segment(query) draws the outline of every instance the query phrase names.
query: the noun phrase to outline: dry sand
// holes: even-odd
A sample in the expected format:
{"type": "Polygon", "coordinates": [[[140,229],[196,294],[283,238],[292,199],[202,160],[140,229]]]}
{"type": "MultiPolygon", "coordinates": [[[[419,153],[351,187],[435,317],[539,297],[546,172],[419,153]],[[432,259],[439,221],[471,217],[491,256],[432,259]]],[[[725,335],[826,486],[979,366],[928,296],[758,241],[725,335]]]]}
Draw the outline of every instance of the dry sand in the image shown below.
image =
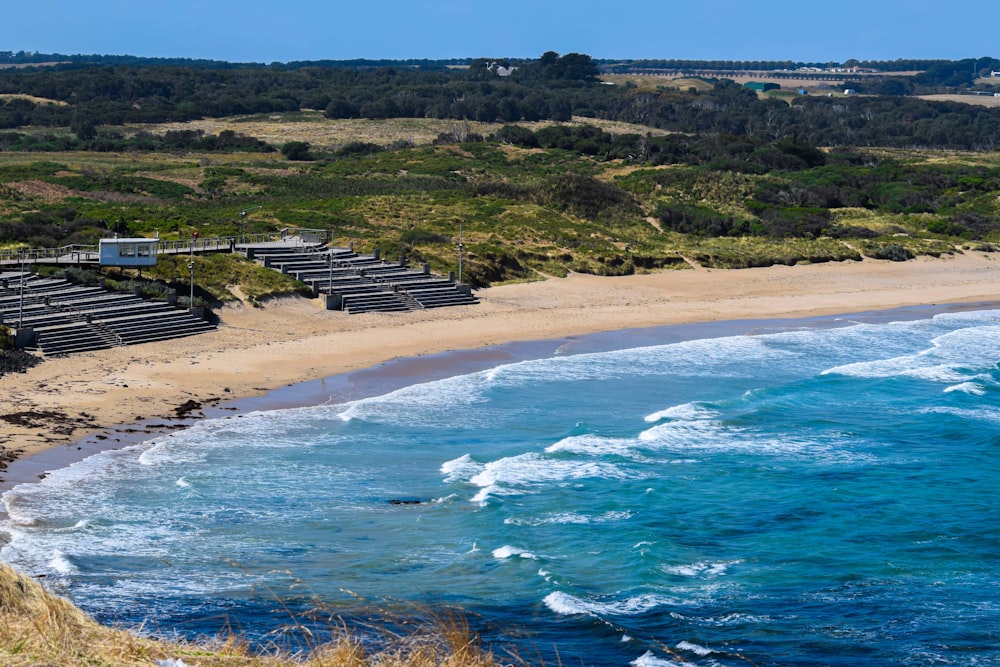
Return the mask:
{"type": "Polygon", "coordinates": [[[513,341],[543,340],[603,331],[670,324],[814,316],[872,311],[907,306],[958,303],[992,303],[1000,301],[1000,256],[972,252],[939,259],[923,258],[903,263],[871,260],[813,265],[736,270],[687,270],[614,278],[579,275],[539,282],[495,287],[477,292],[483,301],[479,305],[399,314],[349,315],[321,310],[317,301],[298,298],[277,299],[260,308],[227,306],[221,310],[222,323],[217,331],[193,337],[48,360],[26,373],[0,376],[0,444],[9,458],[28,457],[47,449],[67,448],[84,434],[103,439],[124,431],[118,425],[177,420],[176,408],[189,401],[204,405],[261,394],[283,386],[375,366],[392,359],[483,347],[513,341]]]}

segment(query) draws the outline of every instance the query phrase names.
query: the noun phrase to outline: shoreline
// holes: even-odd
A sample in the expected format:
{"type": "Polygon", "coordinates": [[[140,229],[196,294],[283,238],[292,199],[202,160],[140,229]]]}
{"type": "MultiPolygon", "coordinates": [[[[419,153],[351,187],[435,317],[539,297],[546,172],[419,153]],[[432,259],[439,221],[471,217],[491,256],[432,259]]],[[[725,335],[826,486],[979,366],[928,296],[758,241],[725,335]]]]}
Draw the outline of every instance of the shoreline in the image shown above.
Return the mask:
{"type": "Polygon", "coordinates": [[[991,308],[1000,300],[1000,259],[985,253],[970,253],[938,259],[922,258],[902,263],[872,261],[734,270],[682,270],[622,277],[572,276],[479,290],[480,305],[400,314],[349,315],[320,309],[314,302],[296,297],[275,300],[261,308],[225,306],[221,310],[222,323],[217,331],[188,338],[52,359],[25,373],[0,377],[0,416],[23,415],[19,422],[0,421],[0,446],[16,456],[9,469],[0,473],[0,491],[41,478],[48,472],[103,450],[128,446],[186,426],[199,419],[261,409],[302,406],[361,397],[358,392],[383,392],[443,372],[449,375],[476,370],[475,363],[494,365],[565,347],[574,352],[629,333],[639,339],[656,327],[687,325],[694,330],[745,325],[750,333],[790,320],[878,317],[882,310],[901,320],[907,307],[923,312],[942,312],[950,307],[991,308]]]}
{"type": "MultiPolygon", "coordinates": [[[[746,320],[727,320],[705,323],[674,324],[616,330],[534,341],[515,341],[482,348],[452,350],[424,356],[393,358],[373,367],[272,389],[259,396],[232,399],[202,410],[200,416],[182,418],[159,427],[139,423],[116,425],[86,435],[64,446],[53,446],[11,462],[0,481],[0,494],[20,484],[37,482],[51,472],[71,465],[103,451],[133,446],[190,426],[204,419],[222,419],[247,413],[342,403],[384,394],[411,385],[494,368],[498,365],[551,357],[587,353],[738,335],[757,335],[790,329],[845,326],[860,322],[914,319],[957,310],[982,307],[982,303],[933,306],[912,306],[888,310],[797,318],[746,320]]],[[[0,506],[0,518],[5,510],[0,506]]]]}

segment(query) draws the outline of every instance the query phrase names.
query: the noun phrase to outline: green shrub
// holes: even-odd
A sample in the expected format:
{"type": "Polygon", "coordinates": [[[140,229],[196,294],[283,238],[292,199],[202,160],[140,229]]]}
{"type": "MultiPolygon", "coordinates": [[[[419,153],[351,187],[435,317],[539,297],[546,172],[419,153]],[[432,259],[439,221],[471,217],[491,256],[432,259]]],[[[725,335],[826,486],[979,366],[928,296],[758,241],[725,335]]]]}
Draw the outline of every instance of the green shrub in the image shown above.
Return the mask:
{"type": "Polygon", "coordinates": [[[898,244],[881,245],[875,248],[870,252],[870,256],[875,259],[882,259],[897,262],[907,261],[914,258],[914,254],[910,249],[898,244]]]}
{"type": "Polygon", "coordinates": [[[13,330],[6,326],[0,324],[0,350],[9,350],[14,348],[14,340],[13,330]]]}
{"type": "Polygon", "coordinates": [[[419,229],[410,229],[403,232],[400,237],[400,242],[407,245],[428,244],[442,244],[447,243],[451,240],[443,235],[428,231],[419,229]]]}

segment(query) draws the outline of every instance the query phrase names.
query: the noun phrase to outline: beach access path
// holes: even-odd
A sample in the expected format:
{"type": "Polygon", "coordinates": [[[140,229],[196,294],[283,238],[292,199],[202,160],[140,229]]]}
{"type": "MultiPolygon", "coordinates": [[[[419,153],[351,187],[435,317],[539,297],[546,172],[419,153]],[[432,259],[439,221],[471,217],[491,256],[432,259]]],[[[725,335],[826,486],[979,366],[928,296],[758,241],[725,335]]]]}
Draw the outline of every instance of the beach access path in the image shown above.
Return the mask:
{"type": "Polygon", "coordinates": [[[84,435],[112,440],[128,424],[175,421],[179,416],[197,415],[199,407],[262,394],[280,387],[373,367],[390,360],[523,341],[556,339],[597,332],[672,324],[817,316],[885,310],[905,306],[964,303],[993,304],[1000,302],[1000,254],[969,252],[940,258],[924,257],[902,263],[874,260],[734,270],[687,269],[623,277],[599,277],[579,274],[537,282],[505,285],[477,291],[481,301],[477,306],[412,312],[352,315],[321,309],[317,301],[296,297],[274,299],[257,308],[241,304],[222,307],[219,330],[197,336],[50,359],[27,372],[0,377],[0,458],[22,458],[55,448],[67,448],[84,435]]]}

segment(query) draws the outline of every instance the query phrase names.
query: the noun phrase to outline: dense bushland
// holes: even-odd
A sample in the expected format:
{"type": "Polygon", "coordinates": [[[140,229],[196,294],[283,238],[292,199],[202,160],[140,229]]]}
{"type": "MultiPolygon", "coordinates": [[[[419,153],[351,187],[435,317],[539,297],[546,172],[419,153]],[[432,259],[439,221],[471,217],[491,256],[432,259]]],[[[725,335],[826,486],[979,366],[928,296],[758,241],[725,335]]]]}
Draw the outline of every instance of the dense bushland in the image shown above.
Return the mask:
{"type": "MultiPolygon", "coordinates": [[[[123,58],[105,66],[75,62],[54,67],[0,72],[0,129],[37,128],[67,128],[73,138],[58,134],[13,133],[0,138],[0,148],[56,150],[120,150],[131,142],[141,150],[156,150],[152,137],[126,138],[112,128],[131,123],[155,123],[237,115],[284,113],[310,109],[323,110],[328,118],[431,118],[513,123],[545,120],[565,122],[576,116],[635,123],[681,133],[743,136],[762,141],[793,139],[821,146],[874,146],[991,149],[1000,141],[1000,110],[950,102],[933,102],[905,96],[917,92],[965,89],[976,72],[989,72],[993,59],[921,62],[924,72],[901,83],[884,78],[866,84],[874,96],[799,96],[790,100],[765,98],[724,78],[712,79],[713,87],[703,92],[602,85],[597,79],[600,67],[589,55],[545,53],[537,60],[495,62],[487,59],[470,60],[467,69],[450,69],[430,62],[417,66],[339,66],[329,63],[271,66],[141,63],[123,58]],[[509,77],[496,74],[502,66],[511,66],[509,77]]],[[[263,146],[234,137],[173,137],[195,150],[265,150],[263,146]]]]}
{"type": "MultiPolygon", "coordinates": [[[[505,128],[483,141],[394,148],[368,146],[322,155],[309,162],[290,162],[275,154],[218,153],[189,155],[133,154],[127,159],[105,154],[66,153],[61,161],[31,160],[29,154],[0,167],[0,190],[11,195],[0,218],[0,245],[56,245],[94,242],[109,234],[187,238],[196,231],[203,235],[268,232],[291,225],[332,230],[335,243],[430,265],[437,272],[455,271],[458,224],[464,226],[465,276],[474,286],[578,271],[611,276],[692,263],[733,267],[870,257],[896,259],[910,255],[952,253],[963,247],[990,250],[1000,241],[1000,164],[988,154],[923,154],[901,151],[849,149],[822,150],[798,138],[769,141],[726,135],[704,137],[611,132],[578,125],[505,128]]],[[[270,285],[233,263],[198,266],[199,277],[219,273],[219,288],[205,298],[225,298],[226,274],[257,285],[242,291],[256,298],[273,290],[295,292],[297,285],[270,285]]],[[[183,265],[164,262],[156,278],[184,286],[188,275],[183,265]]]]}

